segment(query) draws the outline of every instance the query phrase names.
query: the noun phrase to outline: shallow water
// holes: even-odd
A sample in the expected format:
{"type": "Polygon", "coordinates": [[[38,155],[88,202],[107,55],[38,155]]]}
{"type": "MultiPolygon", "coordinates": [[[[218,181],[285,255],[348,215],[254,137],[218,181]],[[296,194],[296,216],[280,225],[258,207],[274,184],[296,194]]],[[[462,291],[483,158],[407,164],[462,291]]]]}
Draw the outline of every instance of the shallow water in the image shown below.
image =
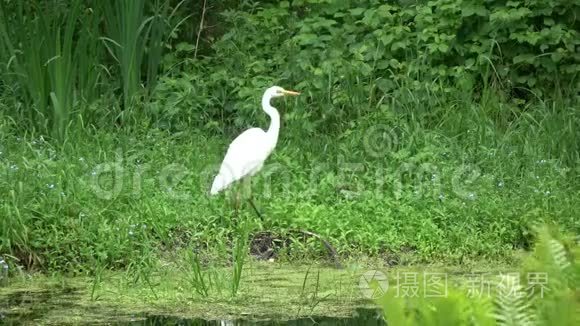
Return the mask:
{"type": "Polygon", "coordinates": [[[161,316],[149,316],[144,320],[137,321],[126,323],[120,323],[116,325],[184,325],[207,326],[216,326],[220,325],[227,326],[247,326],[254,325],[258,326],[277,325],[290,325],[295,326],[318,325],[369,325],[386,325],[378,311],[369,309],[358,309],[354,316],[347,318],[321,317],[302,318],[293,320],[283,321],[268,320],[256,321],[240,319],[236,320],[214,320],[210,321],[201,319],[182,319],[173,317],[161,316]]]}
{"type": "Polygon", "coordinates": [[[71,288],[58,291],[19,291],[0,297],[0,325],[24,325],[57,324],[93,325],[97,324],[114,325],[189,325],[210,326],[225,325],[229,326],[248,325],[264,326],[269,325],[293,325],[297,326],[310,325],[386,325],[381,316],[380,311],[372,309],[359,309],[350,317],[346,318],[326,317],[316,316],[291,320],[257,320],[247,317],[242,317],[238,319],[224,320],[208,320],[173,316],[153,315],[148,313],[124,314],[118,314],[114,308],[102,310],[97,308],[87,311],[87,307],[81,307],[75,299],[81,289],[71,288]],[[62,320],[57,316],[62,313],[62,320]],[[56,317],[54,312],[58,312],[56,317]]]}

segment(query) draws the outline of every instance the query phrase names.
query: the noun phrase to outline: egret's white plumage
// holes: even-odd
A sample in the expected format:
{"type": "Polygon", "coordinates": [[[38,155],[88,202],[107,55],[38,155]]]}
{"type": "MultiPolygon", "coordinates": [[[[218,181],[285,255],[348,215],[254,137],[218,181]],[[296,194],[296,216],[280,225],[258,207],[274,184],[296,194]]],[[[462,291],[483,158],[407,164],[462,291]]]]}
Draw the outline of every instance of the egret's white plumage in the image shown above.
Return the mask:
{"type": "Polygon", "coordinates": [[[252,128],[243,132],[230,144],[219,171],[213,182],[210,192],[213,196],[233,183],[245,177],[253,176],[262,168],[265,161],[274,149],[277,143],[280,124],[280,119],[278,111],[269,103],[272,98],[288,95],[297,95],[300,93],[285,90],[279,86],[274,86],[267,89],[262,98],[262,109],[269,115],[271,119],[270,127],[265,131],[259,128],[252,128]]]}

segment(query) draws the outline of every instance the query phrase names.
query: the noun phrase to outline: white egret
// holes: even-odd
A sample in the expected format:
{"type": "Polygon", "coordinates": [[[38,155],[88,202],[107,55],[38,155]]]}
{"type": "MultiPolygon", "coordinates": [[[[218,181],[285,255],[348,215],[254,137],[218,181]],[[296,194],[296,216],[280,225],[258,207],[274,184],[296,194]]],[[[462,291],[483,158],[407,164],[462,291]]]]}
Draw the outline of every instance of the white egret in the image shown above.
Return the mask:
{"type": "MultiPolygon", "coordinates": [[[[261,170],[265,161],[274,149],[277,143],[280,125],[280,117],[278,112],[270,103],[271,99],[288,95],[296,96],[301,94],[298,92],[286,90],[278,86],[272,86],[266,90],[262,98],[262,109],[271,117],[271,122],[267,131],[257,128],[252,128],[245,131],[236,138],[230,145],[222,163],[218,175],[214,178],[210,193],[212,196],[227,188],[233,183],[242,179],[248,179],[261,170]]],[[[303,230],[296,230],[306,236],[310,236],[315,237],[321,241],[328,250],[331,257],[335,262],[337,267],[341,268],[337,253],[330,243],[314,232],[303,230]]],[[[261,219],[261,215],[255,206],[250,196],[249,201],[253,208],[261,219]]]]}
{"type": "MultiPolygon", "coordinates": [[[[219,171],[218,175],[214,178],[210,193],[214,195],[227,188],[233,183],[242,179],[251,177],[261,170],[265,161],[275,148],[278,139],[280,124],[280,117],[278,111],[270,103],[271,99],[288,95],[298,96],[300,93],[283,89],[282,87],[274,86],[267,89],[263,95],[262,100],[262,107],[265,112],[271,119],[270,125],[267,132],[260,128],[252,128],[245,131],[241,134],[230,144],[219,171]]],[[[250,198],[250,204],[255,208],[250,198]]]]}

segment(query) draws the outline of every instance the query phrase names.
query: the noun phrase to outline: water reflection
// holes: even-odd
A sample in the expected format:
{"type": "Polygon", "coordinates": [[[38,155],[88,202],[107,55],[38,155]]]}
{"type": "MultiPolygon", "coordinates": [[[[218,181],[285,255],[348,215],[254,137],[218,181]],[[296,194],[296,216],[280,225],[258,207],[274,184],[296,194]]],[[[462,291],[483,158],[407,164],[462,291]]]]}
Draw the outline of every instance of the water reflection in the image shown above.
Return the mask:
{"type": "Polygon", "coordinates": [[[239,319],[237,320],[214,320],[192,319],[184,319],[166,316],[148,316],[144,320],[115,325],[144,325],[142,326],[165,325],[196,326],[259,326],[282,325],[295,326],[318,325],[344,325],[367,326],[378,326],[386,325],[382,318],[380,311],[372,309],[358,309],[353,316],[346,318],[320,317],[314,317],[283,321],[267,320],[256,321],[239,319]]]}

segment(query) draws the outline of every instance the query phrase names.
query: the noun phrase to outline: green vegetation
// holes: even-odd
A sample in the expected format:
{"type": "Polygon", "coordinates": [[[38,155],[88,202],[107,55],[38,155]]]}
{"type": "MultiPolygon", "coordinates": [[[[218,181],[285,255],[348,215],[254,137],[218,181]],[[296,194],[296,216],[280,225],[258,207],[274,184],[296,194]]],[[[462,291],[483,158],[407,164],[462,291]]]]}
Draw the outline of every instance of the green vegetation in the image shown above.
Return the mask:
{"type": "MultiPolygon", "coordinates": [[[[187,270],[191,265],[185,252],[179,252],[171,259],[166,259],[151,277],[153,288],[137,286],[130,274],[107,271],[101,275],[102,282],[96,288],[92,286],[93,277],[68,277],[21,273],[11,279],[8,286],[0,288],[0,308],[11,302],[10,309],[3,311],[7,323],[14,320],[27,321],[33,319],[35,324],[106,322],[126,322],[152,315],[174,316],[180,318],[233,319],[262,319],[266,316],[278,320],[296,319],[305,316],[324,316],[349,317],[357,307],[373,308],[361,290],[362,275],[366,275],[371,267],[386,275],[389,286],[380,289],[371,296],[384,311],[386,322],[404,325],[482,325],[508,325],[522,325],[525,320],[547,325],[574,325],[574,310],[577,306],[578,246],[570,237],[558,235],[552,230],[541,228],[532,254],[525,259],[521,269],[482,261],[476,265],[451,268],[439,264],[399,267],[388,267],[369,260],[346,260],[344,269],[329,268],[318,264],[302,265],[251,261],[246,266],[237,297],[232,297],[229,290],[232,278],[229,267],[212,265],[205,267],[201,273],[209,280],[206,292],[198,292],[199,285],[188,281],[194,271],[187,270]],[[446,285],[447,297],[425,297],[421,295],[425,288],[444,291],[446,285]],[[444,283],[423,282],[427,275],[448,275],[444,283]],[[528,275],[548,275],[543,282],[528,275]],[[526,296],[516,296],[518,290],[526,296]]],[[[369,290],[378,285],[371,279],[367,279],[369,290]]]]}
{"type": "MultiPolygon", "coordinates": [[[[6,288],[0,288],[0,298],[16,298],[21,296],[30,300],[20,299],[23,303],[4,313],[13,318],[19,315],[25,318],[41,315],[42,319],[37,320],[37,324],[47,324],[68,321],[73,323],[110,321],[117,322],[141,317],[145,314],[177,316],[185,318],[227,319],[232,318],[260,319],[266,316],[283,320],[312,315],[319,315],[343,317],[351,315],[356,306],[370,305],[362,300],[357,286],[359,269],[340,270],[318,266],[291,266],[275,263],[253,263],[247,268],[237,298],[231,298],[227,284],[229,272],[227,268],[215,268],[211,272],[223,282],[213,288],[209,295],[201,301],[199,295],[184,278],[183,265],[172,264],[154,276],[155,292],[145,287],[138,287],[122,273],[110,272],[103,275],[103,283],[96,292],[96,300],[91,295],[90,286],[91,278],[64,278],[36,275],[14,278],[12,284],[6,288]]],[[[4,302],[0,299],[0,306],[5,306],[4,302]]]]}
{"type": "Polygon", "coordinates": [[[0,241],[0,255],[7,263],[12,277],[22,270],[90,278],[92,300],[99,299],[111,273],[120,273],[153,294],[163,292],[155,278],[165,270],[165,263],[178,261],[186,267],[181,285],[203,299],[221,288],[231,298],[243,298],[248,254],[289,263],[329,259],[319,240],[306,237],[295,230],[311,230],[329,241],[343,260],[371,257],[390,266],[437,263],[468,266],[482,260],[511,265],[519,262],[519,252],[530,250],[535,239],[533,226],[544,224],[577,235],[580,229],[580,53],[580,4],[566,0],[487,1],[465,0],[401,1],[364,0],[222,1],[167,0],[33,1],[29,6],[20,1],[0,0],[0,241]],[[295,99],[273,103],[282,113],[282,126],[278,147],[253,185],[254,197],[265,218],[261,222],[247,206],[235,217],[227,196],[208,197],[209,188],[229,142],[245,128],[269,124],[258,103],[264,89],[274,84],[303,92],[295,99]]]}
{"type": "Polygon", "coordinates": [[[495,282],[489,282],[487,293],[485,284],[481,282],[471,287],[472,292],[459,288],[450,289],[441,287],[447,295],[434,298],[416,297],[403,299],[396,297],[395,291],[389,291],[376,300],[384,310],[384,316],[389,324],[400,325],[576,325],[578,318],[578,287],[580,268],[576,260],[578,256],[578,244],[573,242],[563,243],[552,235],[548,228],[543,228],[538,231],[539,238],[536,244],[533,256],[527,259],[522,271],[503,275],[495,282]],[[537,276],[544,277],[543,282],[537,276]]]}

